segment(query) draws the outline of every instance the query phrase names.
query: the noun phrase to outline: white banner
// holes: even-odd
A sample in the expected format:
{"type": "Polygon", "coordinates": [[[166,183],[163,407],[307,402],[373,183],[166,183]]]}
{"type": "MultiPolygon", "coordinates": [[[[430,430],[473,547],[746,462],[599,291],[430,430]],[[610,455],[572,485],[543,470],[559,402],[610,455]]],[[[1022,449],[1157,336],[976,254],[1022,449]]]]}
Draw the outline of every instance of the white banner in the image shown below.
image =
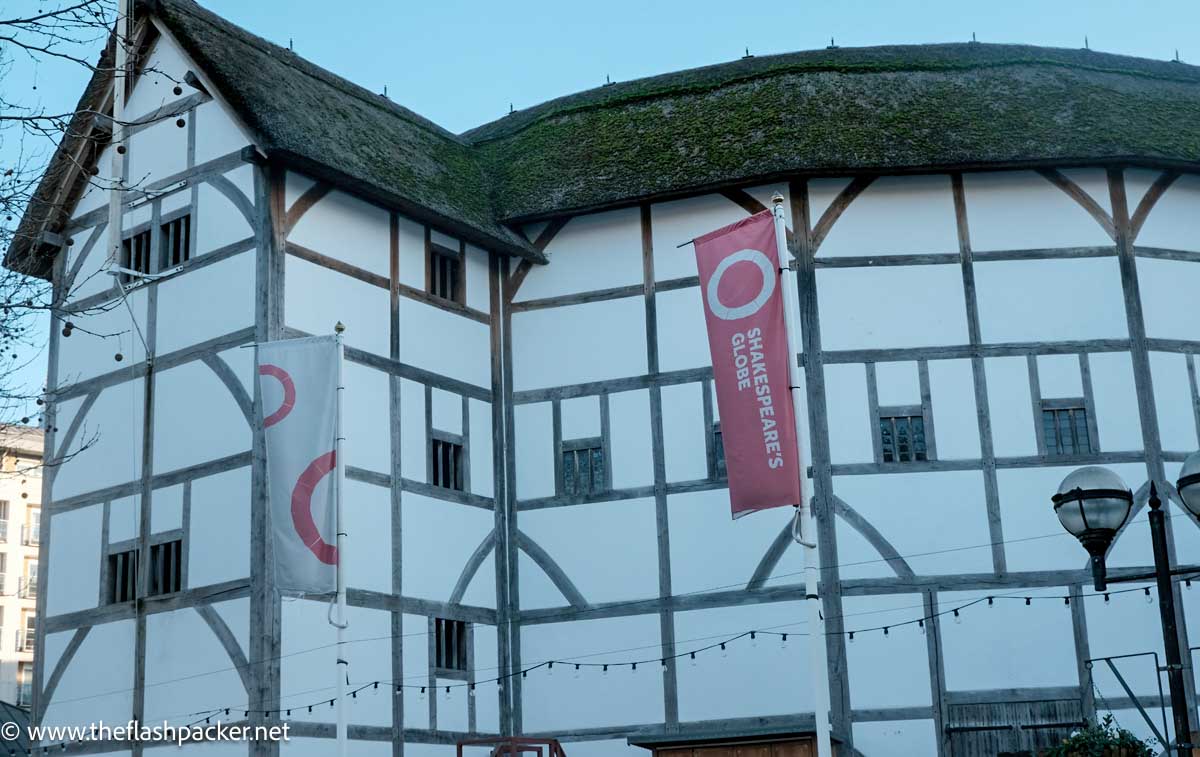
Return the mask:
{"type": "Polygon", "coordinates": [[[337,401],[341,348],[336,336],[324,336],[263,343],[257,347],[258,371],[262,398],[260,419],[266,436],[267,482],[276,585],[285,594],[323,594],[335,592],[338,555],[336,544],[338,468],[336,459],[337,401]]]}

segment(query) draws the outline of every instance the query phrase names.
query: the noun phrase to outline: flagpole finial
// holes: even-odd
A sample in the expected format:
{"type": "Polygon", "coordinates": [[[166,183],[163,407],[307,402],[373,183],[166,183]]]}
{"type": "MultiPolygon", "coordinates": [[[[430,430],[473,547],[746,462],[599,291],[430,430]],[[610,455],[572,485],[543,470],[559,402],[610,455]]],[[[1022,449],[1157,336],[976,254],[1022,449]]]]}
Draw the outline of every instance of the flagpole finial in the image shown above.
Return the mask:
{"type": "Polygon", "coordinates": [[[785,199],[781,192],[778,191],[773,194],[772,199],[772,203],[775,205],[779,205],[783,203],[785,199]]]}
{"type": "Polygon", "coordinates": [[[336,334],[342,334],[345,330],[345,326],[340,320],[334,325],[334,330],[336,334]]]}

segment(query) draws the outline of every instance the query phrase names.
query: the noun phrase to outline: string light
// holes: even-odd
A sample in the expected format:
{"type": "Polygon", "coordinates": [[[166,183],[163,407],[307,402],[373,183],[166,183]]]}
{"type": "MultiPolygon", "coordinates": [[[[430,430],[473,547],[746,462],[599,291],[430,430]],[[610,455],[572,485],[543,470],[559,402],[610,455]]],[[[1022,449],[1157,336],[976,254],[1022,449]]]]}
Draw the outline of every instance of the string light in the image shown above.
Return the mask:
{"type": "MultiPolygon", "coordinates": [[[[988,595],[987,599],[987,603],[989,607],[993,607],[994,605],[994,597],[988,595]]],[[[954,614],[957,615],[957,609],[954,614]]]]}
{"type": "Polygon", "coordinates": [[[920,634],[925,636],[925,628],[924,619],[918,619],[918,629],[920,634]]]}
{"type": "Polygon", "coordinates": [[[953,622],[956,624],[961,624],[961,618],[958,607],[953,610],[953,622]]]}
{"type": "Polygon", "coordinates": [[[852,630],[848,635],[848,642],[853,644],[854,640],[854,633],[852,630]]]}
{"type": "Polygon", "coordinates": [[[783,632],[781,640],[781,649],[786,650],[788,647],[788,634],[783,632]]]}

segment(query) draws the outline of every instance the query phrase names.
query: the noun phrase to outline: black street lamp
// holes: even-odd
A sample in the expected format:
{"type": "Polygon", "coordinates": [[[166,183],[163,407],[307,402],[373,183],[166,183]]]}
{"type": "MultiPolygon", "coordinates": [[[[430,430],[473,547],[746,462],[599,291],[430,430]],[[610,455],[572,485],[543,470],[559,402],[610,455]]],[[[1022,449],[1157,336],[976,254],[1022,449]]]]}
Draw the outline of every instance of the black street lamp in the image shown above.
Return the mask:
{"type": "MultiPolygon", "coordinates": [[[[1117,474],[1103,467],[1089,466],[1074,471],[1065,478],[1052,500],[1056,514],[1066,530],[1078,538],[1090,555],[1095,591],[1105,591],[1107,584],[1105,556],[1116,534],[1128,518],[1133,504],[1133,494],[1117,474]]],[[[1185,672],[1177,632],[1172,576],[1186,571],[1174,570],[1170,564],[1164,515],[1155,483],[1151,481],[1149,495],[1149,521],[1153,548],[1155,571],[1151,574],[1124,576],[1112,582],[1142,581],[1153,578],[1156,582],[1175,732],[1175,749],[1181,757],[1191,754],[1190,716],[1184,683],[1185,672]]],[[[1195,515],[1200,516],[1200,452],[1196,452],[1185,461],[1177,487],[1186,507],[1195,515]]]]}

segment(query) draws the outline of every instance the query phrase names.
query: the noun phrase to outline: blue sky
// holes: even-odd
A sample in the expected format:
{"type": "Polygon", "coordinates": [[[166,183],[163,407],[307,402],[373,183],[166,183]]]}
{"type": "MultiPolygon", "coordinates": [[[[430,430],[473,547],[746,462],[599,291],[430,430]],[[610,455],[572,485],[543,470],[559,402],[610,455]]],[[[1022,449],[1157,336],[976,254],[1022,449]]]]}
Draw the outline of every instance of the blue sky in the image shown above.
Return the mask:
{"type": "MultiPolygon", "coordinates": [[[[434,2],[367,0],[333,3],[310,0],[203,0],[202,4],[271,41],[287,45],[318,64],[379,93],[386,86],[392,99],[456,132],[503,116],[511,104],[519,108],[604,83],[606,76],[619,81],[739,58],[747,49],[758,55],[823,47],[833,38],[839,46],[959,41],[1012,42],[1082,48],[1086,36],[1092,49],[1152,58],[1200,62],[1200,5],[1192,0],[1127,1],[1095,0],[973,2],[966,0],[877,1],[738,3],[708,1],[609,0],[603,4],[538,0],[441,0],[434,2]]],[[[34,63],[18,57],[1,85],[8,96],[58,112],[72,109],[86,81],[86,73],[70,63],[34,63]]],[[[0,1],[0,15],[7,16],[48,5],[30,0],[0,1]]],[[[45,364],[40,360],[21,380],[40,386],[45,364]]],[[[0,146],[0,158],[11,158],[13,144],[0,146]]]]}

